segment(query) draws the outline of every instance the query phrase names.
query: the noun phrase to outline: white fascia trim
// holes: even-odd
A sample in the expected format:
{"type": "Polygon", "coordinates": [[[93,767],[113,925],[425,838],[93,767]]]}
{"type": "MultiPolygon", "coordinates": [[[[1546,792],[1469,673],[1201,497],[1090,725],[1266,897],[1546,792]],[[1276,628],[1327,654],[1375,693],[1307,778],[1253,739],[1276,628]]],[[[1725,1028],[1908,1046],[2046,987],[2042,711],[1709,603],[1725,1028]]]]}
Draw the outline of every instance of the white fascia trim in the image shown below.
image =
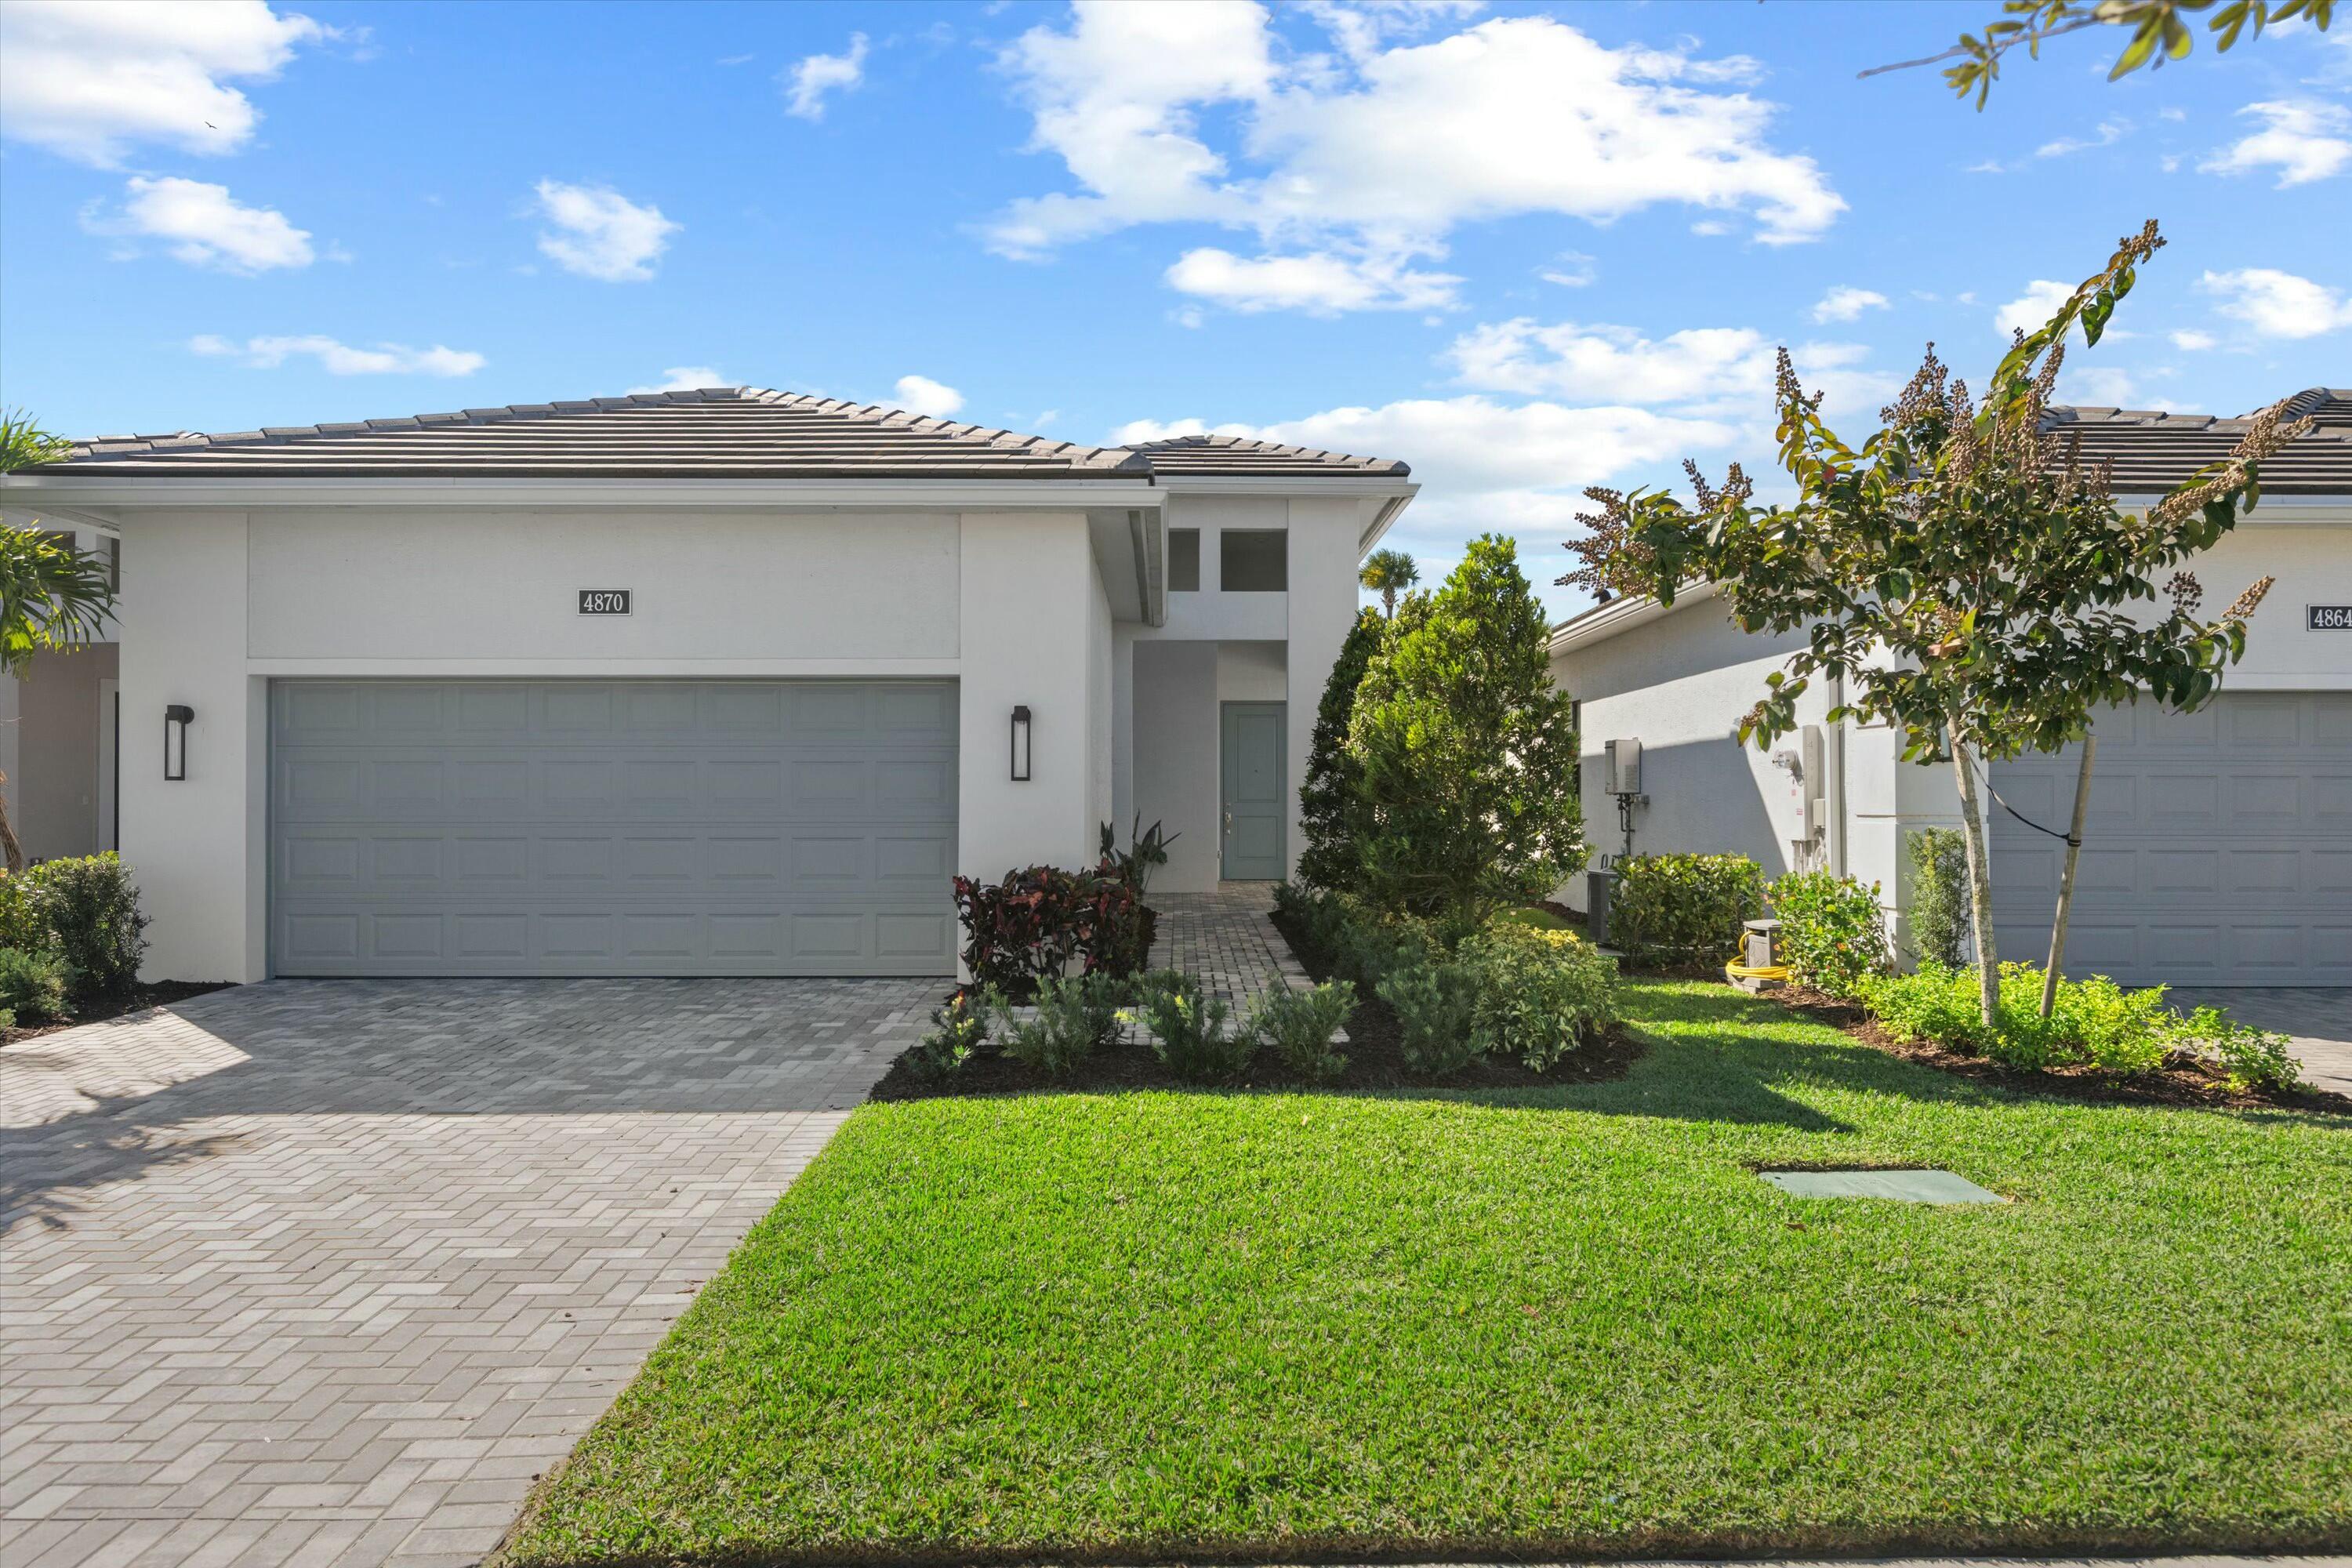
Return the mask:
{"type": "Polygon", "coordinates": [[[1406,493],[1393,497],[1378,510],[1372,521],[1359,538],[1358,561],[1362,561],[1391,527],[1395,520],[1410,503],[1418,489],[1417,485],[1406,493]]]}
{"type": "Polygon", "coordinates": [[[1035,481],[887,480],[561,479],[425,478],[403,479],[342,479],[60,478],[16,475],[0,477],[0,494],[47,506],[53,498],[87,506],[226,507],[388,505],[438,507],[540,506],[693,509],[714,508],[944,509],[961,511],[1121,508],[1160,509],[1166,491],[1150,482],[1080,479],[1035,481]]]}
{"type": "Polygon", "coordinates": [[[247,675],[270,678],[433,678],[550,679],[554,678],[787,678],[936,679],[960,677],[961,662],[954,658],[761,658],[617,657],[590,658],[250,658],[246,666],[247,675]]]}
{"type": "Polygon", "coordinates": [[[1623,597],[1587,610],[1553,626],[1549,651],[1556,655],[1600,641],[1655,620],[1686,605],[1712,599],[1720,592],[1719,584],[1708,582],[1694,585],[1679,593],[1673,606],[1666,606],[1652,596],[1623,597]]]}
{"type": "Polygon", "coordinates": [[[109,537],[121,538],[119,528],[114,521],[81,511],[73,508],[43,503],[37,506],[19,502],[0,507],[0,521],[11,526],[30,527],[41,522],[68,524],[109,537]]]}
{"type": "Polygon", "coordinates": [[[1329,476],[1291,475],[1257,477],[1178,474],[1158,476],[1157,485],[1167,493],[1255,496],[1275,498],[1356,495],[1409,498],[1418,492],[1420,485],[1391,476],[1329,476]]]}

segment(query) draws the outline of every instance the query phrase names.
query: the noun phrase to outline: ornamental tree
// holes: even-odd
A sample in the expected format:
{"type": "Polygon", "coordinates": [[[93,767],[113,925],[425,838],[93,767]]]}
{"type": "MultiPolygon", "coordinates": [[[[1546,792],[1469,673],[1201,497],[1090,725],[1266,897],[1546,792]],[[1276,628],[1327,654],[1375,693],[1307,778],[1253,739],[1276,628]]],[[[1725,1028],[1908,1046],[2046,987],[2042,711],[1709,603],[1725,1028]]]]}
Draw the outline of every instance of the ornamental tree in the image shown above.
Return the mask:
{"type": "Polygon", "coordinates": [[[1300,791],[1300,816],[1303,847],[1297,868],[1302,880],[1333,891],[1354,889],[1358,882],[1359,860],[1350,816],[1351,787],[1354,773],[1346,747],[1359,689],[1366,669],[1381,639],[1384,624],[1381,617],[1366,609],[1359,615],[1342,646],[1320,699],[1300,791]]]}
{"type": "Polygon", "coordinates": [[[1693,506],[1664,493],[1591,491],[1622,532],[1650,552],[1647,588],[1666,604],[1694,578],[1716,582],[1736,624],[1752,634],[1807,630],[1810,643],[1773,673],[1738,734],[1763,747],[1797,727],[1796,701],[1816,675],[1843,679],[1846,699],[1829,718],[1889,724],[1903,734],[1906,761],[1952,765],[1960,795],[1984,1022],[1993,1024],[1998,974],[1979,764],[2084,739],[2099,707],[2147,698],[2179,711],[2207,703],[2244,648],[2244,625],[2271,582],[2263,578],[2215,619],[2201,618],[2194,578],[2176,573],[2160,608],[2157,576],[2212,545],[2258,498],[2260,461],[2311,426],[2273,408],[2255,417],[2237,450],[2140,513],[2119,509],[2104,469],[2086,468],[2065,436],[2043,430],[2043,417],[2070,330],[2095,343],[2141,265],[2163,244],[2152,221],[2033,333],[2021,335],[1995,370],[1980,407],[1930,353],[1878,430],[1857,449],[1828,428],[1781,353],[1778,382],[1780,460],[1797,490],[1794,504],[1758,506],[1737,467],[1721,489],[1699,484],[1693,506]]]}
{"type": "Polygon", "coordinates": [[[1545,896],[1583,863],[1586,852],[1577,796],[1578,754],[1570,698],[1552,687],[1549,666],[1549,624],[1507,538],[1486,534],[1471,542],[1462,562],[1434,594],[1409,596],[1367,668],[1357,698],[1348,744],[1361,890],[1383,906],[1474,924],[1504,904],[1545,896]]]}
{"type": "Polygon", "coordinates": [[[1981,36],[1963,33],[1957,44],[1937,55],[1864,70],[1862,78],[1958,58],[1942,73],[1949,88],[1963,100],[1973,91],[1981,112],[2006,54],[2021,46],[2038,60],[2042,44],[2048,39],[2098,26],[2129,29],[2130,36],[2108,73],[2110,82],[2144,67],[2152,69],[2191,54],[2194,45],[2189,17],[2203,13],[2217,53],[2229,51],[2241,37],[2256,38],[2272,23],[2305,22],[2322,33],[2331,25],[2332,0],[2004,0],[2001,18],[1987,25],[1981,36]]]}

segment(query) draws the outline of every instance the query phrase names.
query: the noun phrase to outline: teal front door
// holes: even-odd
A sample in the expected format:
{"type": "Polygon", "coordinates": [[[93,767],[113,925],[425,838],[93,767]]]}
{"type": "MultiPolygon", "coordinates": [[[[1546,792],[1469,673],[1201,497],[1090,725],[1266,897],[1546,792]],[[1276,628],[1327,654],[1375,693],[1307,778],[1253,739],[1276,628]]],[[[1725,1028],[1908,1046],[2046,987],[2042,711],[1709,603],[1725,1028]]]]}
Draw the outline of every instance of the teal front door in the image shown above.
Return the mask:
{"type": "Polygon", "coordinates": [[[1279,879],[1286,876],[1286,704],[1279,702],[1227,702],[1222,705],[1222,877],[1227,879],[1279,879]]]}

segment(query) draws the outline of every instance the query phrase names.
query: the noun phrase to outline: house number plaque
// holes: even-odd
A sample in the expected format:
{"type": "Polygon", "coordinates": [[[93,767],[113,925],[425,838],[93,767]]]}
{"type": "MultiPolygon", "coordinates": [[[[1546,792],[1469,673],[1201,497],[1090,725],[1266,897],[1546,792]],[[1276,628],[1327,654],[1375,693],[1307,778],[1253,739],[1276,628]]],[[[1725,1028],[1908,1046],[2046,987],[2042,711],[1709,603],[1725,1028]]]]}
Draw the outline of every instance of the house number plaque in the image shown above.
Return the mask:
{"type": "Polygon", "coordinates": [[[577,593],[577,614],[583,616],[625,616],[632,613],[632,591],[625,589],[579,589],[577,593]]]}
{"type": "Polygon", "coordinates": [[[2352,605],[2306,605],[2306,626],[2308,630],[2352,631],[2352,605]]]}

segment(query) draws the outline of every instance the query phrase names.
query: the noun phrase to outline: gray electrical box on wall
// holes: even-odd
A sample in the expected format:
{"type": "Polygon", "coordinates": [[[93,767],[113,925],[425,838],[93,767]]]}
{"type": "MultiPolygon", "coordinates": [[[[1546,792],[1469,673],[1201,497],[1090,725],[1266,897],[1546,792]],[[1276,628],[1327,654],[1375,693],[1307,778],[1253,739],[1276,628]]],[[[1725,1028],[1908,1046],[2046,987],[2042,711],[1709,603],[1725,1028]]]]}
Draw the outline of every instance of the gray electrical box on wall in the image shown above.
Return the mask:
{"type": "Polygon", "coordinates": [[[1604,743],[1604,791],[1608,794],[1621,795],[1637,795],[1641,794],[1641,764],[1642,744],[1638,739],[1616,739],[1604,743]]]}

